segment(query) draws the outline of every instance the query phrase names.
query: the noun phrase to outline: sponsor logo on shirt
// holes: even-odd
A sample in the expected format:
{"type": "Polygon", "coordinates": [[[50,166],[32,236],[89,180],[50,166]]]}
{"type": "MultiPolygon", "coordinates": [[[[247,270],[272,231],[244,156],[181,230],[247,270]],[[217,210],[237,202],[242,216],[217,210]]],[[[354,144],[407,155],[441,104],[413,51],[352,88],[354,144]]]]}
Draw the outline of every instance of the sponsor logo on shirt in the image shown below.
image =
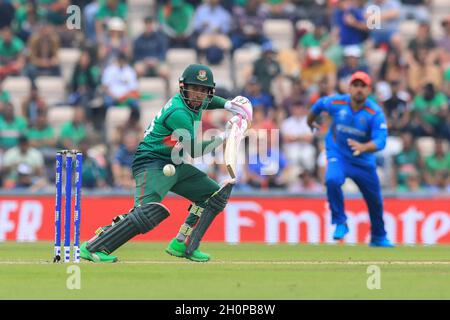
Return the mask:
{"type": "Polygon", "coordinates": [[[340,124],[339,123],[336,127],[336,130],[341,132],[350,134],[362,137],[364,137],[366,136],[366,132],[359,130],[355,128],[340,124]]]}

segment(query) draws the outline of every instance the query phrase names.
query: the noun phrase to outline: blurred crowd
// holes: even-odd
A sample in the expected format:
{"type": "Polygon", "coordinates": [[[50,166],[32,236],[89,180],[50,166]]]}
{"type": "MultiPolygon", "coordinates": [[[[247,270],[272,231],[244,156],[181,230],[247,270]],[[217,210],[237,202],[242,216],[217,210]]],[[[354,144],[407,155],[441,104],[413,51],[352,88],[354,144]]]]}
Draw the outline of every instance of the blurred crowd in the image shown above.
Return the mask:
{"type": "MultiPolygon", "coordinates": [[[[138,83],[141,77],[158,77],[165,82],[165,98],[170,96],[171,67],[167,62],[167,53],[173,48],[191,48],[195,51],[198,61],[219,67],[229,56],[234,74],[243,67],[232,63],[239,49],[257,47],[261,55],[241,74],[244,85],[217,89],[217,93],[229,99],[239,93],[249,98],[254,107],[253,131],[268,134],[257,134],[256,141],[248,137],[244,145],[250,164],[241,166],[238,188],[242,190],[269,189],[273,188],[295,192],[322,192],[326,160],[323,140],[330,120],[322,116],[320,134],[313,135],[306,123],[306,116],[311,105],[322,96],[346,92],[350,75],[359,70],[369,73],[374,81],[372,98],[384,108],[388,123],[390,136],[386,149],[376,155],[383,189],[401,192],[425,191],[450,192],[450,16],[439,16],[438,32],[432,32],[432,22],[435,18],[430,0],[156,0],[143,20],[143,32],[134,38],[128,31],[128,12],[135,1],[105,0],[92,1],[46,0],[0,0],[0,184],[3,189],[25,188],[36,190],[53,189],[55,149],[79,149],[84,153],[83,184],[85,188],[105,188],[134,189],[134,182],[130,170],[134,152],[144,133],[141,118],[141,100],[138,83]],[[43,76],[61,76],[60,48],[79,48],[81,53],[68,82],[66,104],[73,106],[73,118],[56,130],[48,116],[48,109],[54,108],[39,91],[36,81],[43,76]],[[290,46],[277,47],[264,26],[268,19],[288,20],[294,30],[290,46]],[[13,103],[10,93],[1,86],[4,79],[23,75],[30,79],[30,93],[19,106],[13,103]],[[116,127],[111,142],[105,139],[105,112],[119,106],[131,109],[128,120],[116,127]],[[81,29],[67,28],[67,9],[72,3],[81,9],[81,29]],[[412,36],[406,38],[400,25],[405,21],[413,21],[417,27],[412,36]],[[265,156],[254,150],[252,140],[265,145],[265,156]],[[374,19],[373,4],[379,9],[374,19]]],[[[225,166],[197,164],[219,182],[227,176],[225,166]]],[[[205,113],[204,129],[224,125],[205,113]]],[[[147,126],[152,119],[145,120],[147,126]]]]}

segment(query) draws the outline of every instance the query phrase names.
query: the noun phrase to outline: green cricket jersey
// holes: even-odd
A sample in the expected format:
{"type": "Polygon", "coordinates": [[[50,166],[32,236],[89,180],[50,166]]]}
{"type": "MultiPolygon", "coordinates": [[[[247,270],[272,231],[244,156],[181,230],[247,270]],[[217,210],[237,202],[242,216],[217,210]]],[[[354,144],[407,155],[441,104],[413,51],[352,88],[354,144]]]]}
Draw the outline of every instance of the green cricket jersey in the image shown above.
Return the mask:
{"type": "MultiPolygon", "coordinates": [[[[198,125],[194,124],[201,120],[202,113],[204,109],[218,109],[223,108],[227,100],[218,96],[214,96],[210,104],[205,108],[203,107],[196,111],[189,109],[179,93],[170,99],[155,117],[144,133],[144,137],[137,148],[132,167],[134,173],[138,173],[146,167],[153,166],[160,167],[162,163],[172,162],[171,157],[172,149],[178,141],[183,142],[184,151],[186,146],[190,146],[190,156],[197,157],[202,155],[204,150],[209,146],[211,151],[215,145],[216,146],[223,142],[221,138],[200,142],[196,140],[198,125]],[[182,138],[177,139],[171,135],[177,129],[184,129],[176,132],[181,132],[182,138]],[[202,154],[194,153],[197,149],[202,154]]],[[[181,150],[180,155],[183,155],[181,150]]]]}

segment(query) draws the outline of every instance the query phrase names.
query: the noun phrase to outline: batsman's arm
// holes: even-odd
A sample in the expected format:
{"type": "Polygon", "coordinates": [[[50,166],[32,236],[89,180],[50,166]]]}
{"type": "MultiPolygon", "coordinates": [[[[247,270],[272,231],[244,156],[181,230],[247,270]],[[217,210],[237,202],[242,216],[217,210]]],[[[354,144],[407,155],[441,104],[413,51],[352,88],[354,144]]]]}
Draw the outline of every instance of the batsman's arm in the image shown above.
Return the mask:
{"type": "MultiPolygon", "coordinates": [[[[191,149],[194,150],[201,150],[201,155],[190,155],[196,157],[212,152],[213,150],[225,141],[228,137],[231,131],[233,124],[241,121],[239,116],[235,116],[228,120],[225,127],[225,131],[221,132],[219,135],[215,136],[210,140],[204,140],[201,142],[193,141],[193,147],[197,147],[197,149],[191,149]]],[[[241,125],[240,129],[244,133],[247,128],[247,122],[244,121],[241,125]]]]}
{"type": "MultiPolygon", "coordinates": [[[[200,142],[195,140],[191,142],[191,150],[194,150],[194,154],[191,154],[192,157],[198,157],[211,152],[217,147],[223,143],[229,137],[232,127],[234,123],[240,123],[242,117],[235,116],[228,120],[225,126],[225,130],[218,135],[213,137],[213,139],[209,140],[204,140],[200,142]],[[197,150],[201,150],[201,154],[197,154],[197,150]]],[[[241,123],[239,130],[240,129],[242,133],[245,133],[248,123],[245,121],[241,123]]]]}
{"type": "Polygon", "coordinates": [[[216,147],[223,143],[225,139],[225,135],[220,135],[216,136],[211,140],[199,141],[195,138],[195,134],[194,125],[192,122],[192,120],[188,114],[183,112],[174,112],[166,118],[165,125],[174,133],[172,133],[179,142],[181,142],[184,151],[188,153],[193,158],[199,157],[214,150],[216,147]]]}
{"type": "Polygon", "coordinates": [[[221,136],[219,135],[210,140],[198,141],[195,139],[180,139],[184,151],[188,153],[192,158],[200,157],[213,151],[217,147],[222,144],[226,140],[221,136]]]}
{"type": "Polygon", "coordinates": [[[223,98],[219,96],[214,95],[210,103],[207,108],[209,110],[219,109],[223,109],[225,108],[225,104],[228,100],[223,98]]]}

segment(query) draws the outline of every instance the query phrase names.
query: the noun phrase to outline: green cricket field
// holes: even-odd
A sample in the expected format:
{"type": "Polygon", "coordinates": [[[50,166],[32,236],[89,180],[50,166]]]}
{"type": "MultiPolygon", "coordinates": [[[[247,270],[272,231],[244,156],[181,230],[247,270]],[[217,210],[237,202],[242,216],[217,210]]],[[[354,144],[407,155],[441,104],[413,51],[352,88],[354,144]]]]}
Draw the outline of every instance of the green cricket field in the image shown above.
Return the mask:
{"type": "Polygon", "coordinates": [[[53,243],[47,242],[29,243],[1,242],[0,247],[0,299],[205,299],[296,299],[450,299],[450,246],[399,246],[395,248],[370,248],[364,245],[288,245],[243,244],[203,243],[201,249],[212,255],[212,261],[205,263],[198,263],[170,256],[165,253],[166,243],[144,242],[129,243],[115,252],[120,261],[113,264],[97,264],[83,261],[77,265],[52,262],[53,243]]]}

